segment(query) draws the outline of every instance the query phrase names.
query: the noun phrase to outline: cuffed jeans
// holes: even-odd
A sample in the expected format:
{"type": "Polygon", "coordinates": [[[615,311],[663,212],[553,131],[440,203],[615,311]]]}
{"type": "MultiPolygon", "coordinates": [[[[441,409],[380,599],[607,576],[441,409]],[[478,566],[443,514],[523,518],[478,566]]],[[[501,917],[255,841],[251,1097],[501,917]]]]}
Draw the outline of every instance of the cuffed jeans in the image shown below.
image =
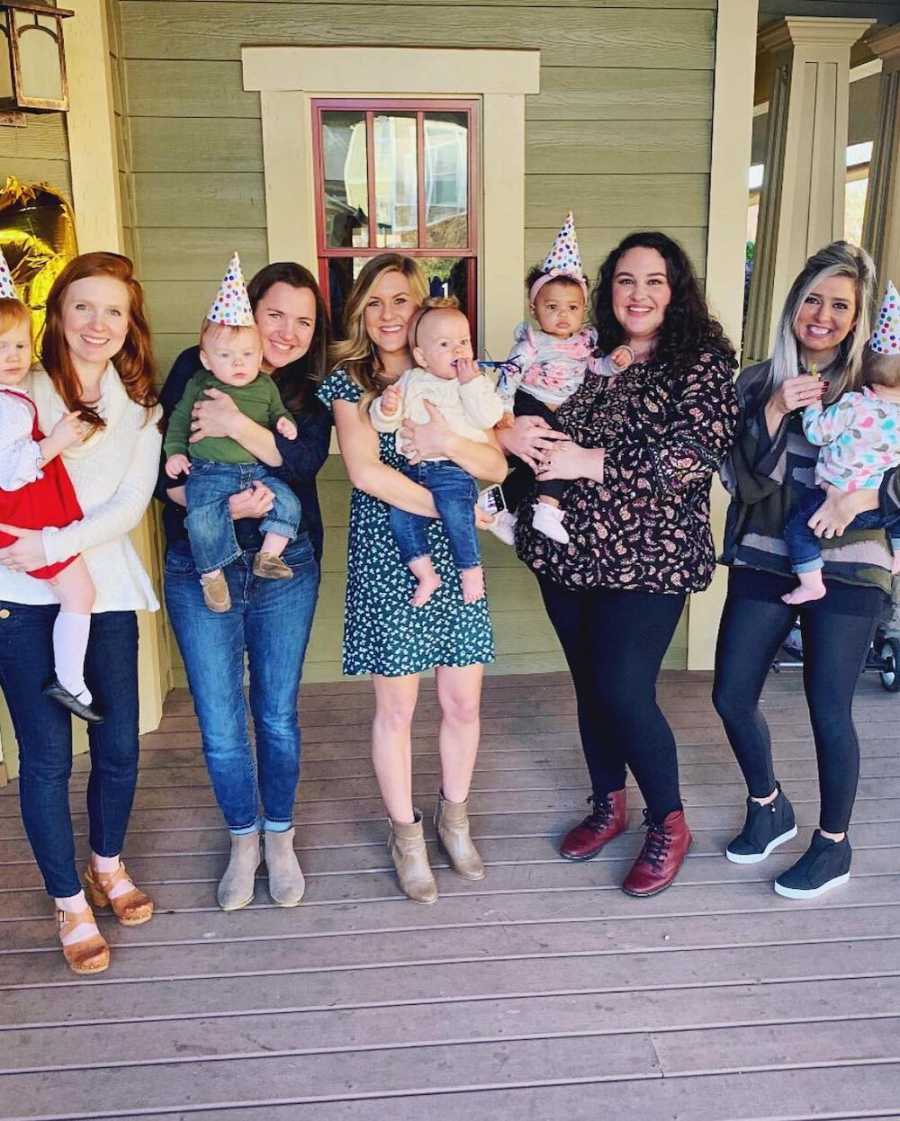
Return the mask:
{"type": "MultiPolygon", "coordinates": [[[[69,781],[72,769],[72,726],[70,713],[56,702],[42,695],[42,687],[54,677],[52,629],[59,608],[55,605],[25,605],[0,600],[0,682],[11,716],[20,751],[20,803],[24,826],[48,892],[52,897],[71,897],[82,889],[75,862],[75,846],[69,799],[69,781]]],[[[87,789],[89,841],[92,851],[101,856],[115,856],[121,852],[135,792],[138,764],[138,633],[135,612],[125,611],[93,614],[85,666],[85,681],[105,722],[88,726],[91,766],[87,789]]]]}
{"type": "MultiPolygon", "coordinates": [[[[793,573],[805,573],[818,570],[824,567],[820,540],[807,524],[812,515],[826,502],[827,492],[822,488],[816,488],[804,496],[785,524],[784,534],[793,573]]],[[[900,515],[885,516],[879,509],[860,513],[846,528],[852,530],[885,528],[889,533],[894,551],[900,551],[900,515]]]]}
{"type": "MultiPolygon", "coordinates": [[[[477,497],[477,486],[472,476],[448,460],[439,460],[402,467],[403,475],[430,491],[448,539],[450,550],[457,568],[463,570],[477,567],[481,563],[479,546],[475,524],[474,507],[477,497]]],[[[391,526],[403,563],[407,565],[417,558],[431,554],[426,531],[432,519],[390,507],[391,526]]]]}
{"type": "Polygon", "coordinates": [[[320,570],[305,532],[282,555],[294,574],[290,580],[267,580],[252,576],[252,552],[244,552],[224,570],[233,604],[228,612],[216,615],[205,607],[198,575],[186,542],[177,543],[168,549],[165,568],[165,598],[171,622],[181,652],[200,725],[203,750],[217,802],[232,833],[250,832],[258,828],[258,809],[261,801],[266,829],[274,831],[290,829],[300,768],[301,741],[296,700],[318,592],[320,570]],[[256,734],[256,756],[250,743],[243,687],[245,650],[249,667],[249,703],[256,734]]]}
{"type": "Polygon", "coordinates": [[[274,476],[269,468],[257,463],[227,464],[194,458],[186,483],[187,514],[185,520],[195,566],[199,574],[216,571],[236,560],[241,554],[228,504],[229,497],[250,488],[254,482],[261,482],[272,491],[274,498],[272,509],[259,523],[260,534],[273,533],[286,537],[290,541],[296,539],[301,518],[300,503],[289,486],[274,476]]]}

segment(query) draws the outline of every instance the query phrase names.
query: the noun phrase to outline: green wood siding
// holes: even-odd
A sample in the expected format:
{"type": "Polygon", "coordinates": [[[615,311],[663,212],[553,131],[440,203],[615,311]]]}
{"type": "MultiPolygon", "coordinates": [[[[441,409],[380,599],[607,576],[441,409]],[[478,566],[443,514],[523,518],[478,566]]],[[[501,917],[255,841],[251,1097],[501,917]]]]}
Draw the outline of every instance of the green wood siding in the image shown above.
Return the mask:
{"type": "MultiPolygon", "coordinates": [[[[0,184],[8,176],[13,176],[25,183],[46,182],[71,203],[71,187],[65,117],[64,113],[28,114],[25,127],[0,127],[0,184]]],[[[4,56],[3,65],[8,65],[8,60],[4,56]]]]}
{"type": "MultiPolygon", "coordinates": [[[[607,251],[625,234],[640,226],[662,228],[684,243],[702,277],[705,264],[716,0],[559,0],[552,5],[532,0],[373,2],[342,3],[257,0],[253,3],[212,0],[118,0],[123,97],[127,111],[122,148],[131,162],[125,173],[133,209],[135,251],[147,291],[161,369],[196,338],[196,329],[229,252],[237,248],[248,276],[266,261],[266,225],[259,98],[241,88],[240,48],[252,44],[359,45],[541,49],[541,92],[526,101],[526,251],[529,262],[542,259],[567,207],[574,208],[586,268],[594,272],[607,251]]],[[[498,641],[497,671],[560,668],[562,659],[528,573],[492,536],[482,535],[498,641]]],[[[338,457],[332,457],[322,478],[322,494],[328,528],[322,597],[306,669],[308,678],[325,679],[339,672],[348,486],[338,457]]],[[[685,665],[686,637],[682,626],[669,654],[669,665],[685,665]]],[[[490,153],[484,153],[484,168],[490,173],[490,153]]]]}

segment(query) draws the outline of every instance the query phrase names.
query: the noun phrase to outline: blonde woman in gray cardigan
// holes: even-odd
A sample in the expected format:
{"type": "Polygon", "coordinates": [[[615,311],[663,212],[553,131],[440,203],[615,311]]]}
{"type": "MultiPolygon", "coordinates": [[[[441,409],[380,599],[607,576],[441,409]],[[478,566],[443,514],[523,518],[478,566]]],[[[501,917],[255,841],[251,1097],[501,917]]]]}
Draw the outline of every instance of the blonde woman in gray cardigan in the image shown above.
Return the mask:
{"type": "Polygon", "coordinates": [[[153,494],[161,446],[150,343],[141,294],[127,257],[96,252],[73,259],[60,274],[49,294],[40,368],[29,375],[27,387],[43,429],[49,431],[62,415],[78,413],[84,439],[62,453],[84,517],[59,529],[28,530],[3,526],[17,541],[0,552],[0,683],[12,716],[20,748],[20,802],[25,828],[49,895],[54,899],[64,958],[79,975],[101,972],[109,965],[109,947],[97,928],[91,906],[111,909],[122,925],[137,925],[151,919],[154,903],[131,881],[120,858],[137,779],[138,737],[137,610],[157,611],[159,604],[128,535],[139,523],[153,494]],[[42,692],[53,671],[52,628],[59,607],[48,584],[29,577],[27,572],[78,553],[83,556],[96,588],[84,676],[103,721],[88,728],[92,763],[87,792],[90,859],[84,874],[85,895],[76,867],[68,785],[72,764],[71,720],[68,712],[42,692]]]}

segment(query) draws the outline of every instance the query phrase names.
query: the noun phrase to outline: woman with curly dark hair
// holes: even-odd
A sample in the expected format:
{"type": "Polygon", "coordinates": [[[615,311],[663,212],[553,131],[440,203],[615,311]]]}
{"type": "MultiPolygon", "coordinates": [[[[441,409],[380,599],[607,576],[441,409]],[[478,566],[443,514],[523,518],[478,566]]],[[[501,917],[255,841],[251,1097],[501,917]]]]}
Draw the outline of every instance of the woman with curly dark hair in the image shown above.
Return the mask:
{"type": "Polygon", "coordinates": [[[581,387],[556,410],[556,421],[570,439],[553,443],[538,454],[537,478],[570,481],[561,501],[571,542],[563,546],[532,529],[529,502],[520,504],[516,541],[519,556],[536,574],[545,606],[563,647],[576,690],[581,741],[592,783],[591,812],[563,840],[560,853],[569,860],[591,859],[626,826],[626,769],[630,769],[644,798],[647,832],[643,847],[622,887],[629,895],[651,896],[671,885],[692,842],[680,798],[675,740],[654,695],[658,673],[689,593],[708,587],[715,562],[709,519],[709,481],[733,441],[738,412],[732,381],[735,354],[720,325],[710,317],[687,257],[679,245],[659,232],[630,234],[604,261],[593,296],[593,311],[602,355],[626,344],[635,354],[635,363],[614,378],[588,373],[581,387]]]}

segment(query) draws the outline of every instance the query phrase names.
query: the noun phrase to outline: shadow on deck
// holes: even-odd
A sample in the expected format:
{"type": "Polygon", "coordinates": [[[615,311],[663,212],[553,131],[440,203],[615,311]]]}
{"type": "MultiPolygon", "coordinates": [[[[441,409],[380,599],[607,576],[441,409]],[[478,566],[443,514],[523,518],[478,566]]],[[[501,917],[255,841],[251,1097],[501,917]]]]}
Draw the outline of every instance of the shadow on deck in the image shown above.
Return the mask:
{"type": "MultiPolygon", "coordinates": [[[[486,679],[482,748],[472,798],[475,834],[490,870],[480,885],[459,880],[432,846],[441,898],[435,907],[416,906],[398,896],[384,845],[386,830],[368,758],[369,684],[309,685],[303,690],[304,766],[296,841],[309,884],[303,906],[289,911],[272,906],[260,881],[253,907],[224,916],[213,902],[227,841],[207,780],[189,695],[172,693],[160,731],[143,737],[142,774],[127,847],[128,866],[159,903],[153,923],[130,930],[100,920],[115,949],[112,967],[100,978],[79,980],[67,971],[56,947],[50,910],[20,824],[15,783],[0,795],[0,1119],[184,1118],[188,1121],[354,1121],[622,1119],[627,1121],[900,1117],[900,705],[867,674],[855,706],[863,744],[862,774],[853,830],[854,866],[849,886],[801,905],[773,895],[770,880],[805,847],[818,810],[813,746],[798,676],[787,672],[770,680],[765,697],[781,779],[797,810],[801,835],[762,866],[735,866],[722,859],[723,846],[743,819],[743,787],[709,699],[709,674],[665,673],[659,692],[679,741],[684,799],[696,841],[676,886],[650,901],[627,898],[618,886],[639,846],[637,796],[632,796],[631,829],[595,861],[573,866],[556,857],[557,837],[583,812],[586,784],[569,681],[561,674],[486,679]]],[[[416,799],[428,815],[438,782],[434,685],[424,685],[414,741],[416,799]]],[[[72,806],[83,806],[85,759],[78,759],[72,806]]],[[[85,849],[85,816],[76,814],[80,847],[85,849]]]]}

